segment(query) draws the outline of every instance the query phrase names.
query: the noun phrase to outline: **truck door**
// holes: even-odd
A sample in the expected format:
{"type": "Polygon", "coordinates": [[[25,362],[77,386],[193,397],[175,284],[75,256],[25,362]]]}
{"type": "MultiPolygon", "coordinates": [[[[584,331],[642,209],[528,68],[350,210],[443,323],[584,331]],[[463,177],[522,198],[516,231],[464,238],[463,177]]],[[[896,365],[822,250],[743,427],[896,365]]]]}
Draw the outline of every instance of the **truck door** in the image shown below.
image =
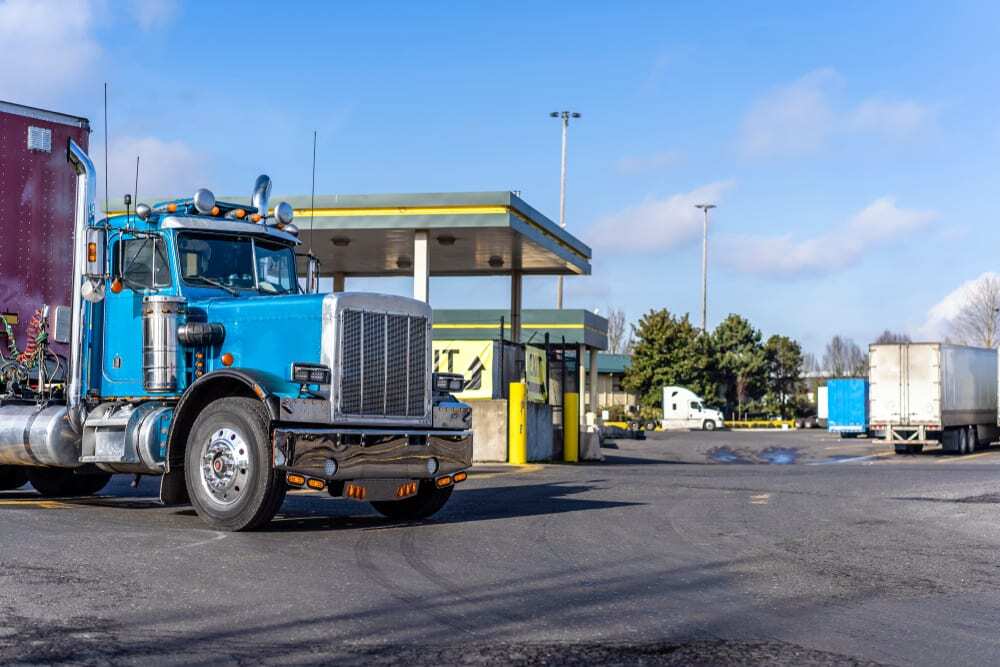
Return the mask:
{"type": "Polygon", "coordinates": [[[940,347],[932,345],[907,345],[906,349],[905,370],[906,383],[904,391],[903,415],[905,422],[911,424],[932,422],[940,412],[940,397],[941,393],[940,380],[940,347]]]}
{"type": "Polygon", "coordinates": [[[141,396],[146,394],[142,372],[142,308],[144,296],[158,293],[171,287],[171,277],[165,241],[157,234],[138,234],[118,233],[110,237],[112,288],[107,290],[104,302],[103,343],[102,396],[141,396]]]}

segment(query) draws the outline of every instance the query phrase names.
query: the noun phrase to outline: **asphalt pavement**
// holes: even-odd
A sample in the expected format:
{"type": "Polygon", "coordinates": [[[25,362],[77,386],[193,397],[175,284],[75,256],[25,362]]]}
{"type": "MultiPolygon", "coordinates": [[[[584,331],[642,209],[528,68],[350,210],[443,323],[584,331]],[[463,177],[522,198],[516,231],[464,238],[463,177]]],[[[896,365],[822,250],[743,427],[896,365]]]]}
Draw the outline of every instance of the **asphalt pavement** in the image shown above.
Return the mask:
{"type": "Polygon", "coordinates": [[[99,498],[42,500],[28,488],[0,494],[0,663],[47,664],[596,664],[649,665],[712,664],[993,664],[1000,659],[995,619],[1000,618],[999,450],[962,457],[888,455],[878,441],[843,442],[818,432],[656,434],[647,440],[609,442],[604,463],[485,468],[458,487],[448,506],[433,519],[413,526],[381,518],[363,504],[307,493],[291,493],[279,517],[264,531],[235,534],[210,531],[189,508],[162,508],[155,501],[155,479],[130,489],[127,478],[117,479],[99,498]]]}

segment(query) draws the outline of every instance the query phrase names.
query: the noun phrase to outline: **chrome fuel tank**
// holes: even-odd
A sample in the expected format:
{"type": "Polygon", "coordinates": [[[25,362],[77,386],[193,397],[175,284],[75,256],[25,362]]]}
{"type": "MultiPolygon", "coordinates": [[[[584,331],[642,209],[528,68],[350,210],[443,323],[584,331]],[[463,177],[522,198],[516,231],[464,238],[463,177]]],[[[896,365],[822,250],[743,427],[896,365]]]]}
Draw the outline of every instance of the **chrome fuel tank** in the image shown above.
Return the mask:
{"type": "Polygon", "coordinates": [[[0,465],[52,466],[57,467],[78,467],[80,463],[81,438],[70,427],[65,406],[52,406],[40,408],[35,405],[8,405],[0,407],[0,465]]]}

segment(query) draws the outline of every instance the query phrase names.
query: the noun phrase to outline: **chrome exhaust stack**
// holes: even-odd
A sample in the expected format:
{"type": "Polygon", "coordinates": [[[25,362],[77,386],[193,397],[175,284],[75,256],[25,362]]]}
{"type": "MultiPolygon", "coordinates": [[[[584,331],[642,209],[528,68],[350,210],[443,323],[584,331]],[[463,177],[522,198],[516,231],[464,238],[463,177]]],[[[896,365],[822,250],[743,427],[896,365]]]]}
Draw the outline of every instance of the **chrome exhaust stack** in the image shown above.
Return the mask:
{"type": "Polygon", "coordinates": [[[272,185],[271,179],[266,175],[262,174],[256,179],[252,194],[252,206],[256,208],[258,213],[261,217],[261,221],[267,220],[268,212],[268,208],[272,185]]]}
{"type": "Polygon", "coordinates": [[[73,290],[71,316],[71,339],[70,380],[67,393],[68,418],[73,430],[80,434],[83,421],[82,392],[82,378],[84,326],[84,306],[85,294],[91,294],[101,289],[104,284],[86,275],[88,231],[95,221],[96,186],[96,171],[93,163],[84,149],[70,138],[68,145],[68,159],[77,173],[77,186],[74,231],[73,290]]]}

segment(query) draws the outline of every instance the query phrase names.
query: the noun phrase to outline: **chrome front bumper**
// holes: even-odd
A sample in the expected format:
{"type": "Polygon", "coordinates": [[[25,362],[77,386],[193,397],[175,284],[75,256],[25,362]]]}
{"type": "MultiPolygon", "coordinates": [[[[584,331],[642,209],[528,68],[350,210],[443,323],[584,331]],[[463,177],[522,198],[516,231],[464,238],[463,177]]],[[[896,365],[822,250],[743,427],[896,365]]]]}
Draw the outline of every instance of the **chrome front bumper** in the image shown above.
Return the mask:
{"type": "Polygon", "coordinates": [[[391,479],[419,479],[451,474],[472,467],[472,431],[405,431],[349,429],[320,429],[278,426],[274,432],[273,447],[274,466],[278,469],[326,480],[391,479]],[[428,463],[433,457],[438,463],[437,469],[432,475],[428,470],[428,463]]]}

